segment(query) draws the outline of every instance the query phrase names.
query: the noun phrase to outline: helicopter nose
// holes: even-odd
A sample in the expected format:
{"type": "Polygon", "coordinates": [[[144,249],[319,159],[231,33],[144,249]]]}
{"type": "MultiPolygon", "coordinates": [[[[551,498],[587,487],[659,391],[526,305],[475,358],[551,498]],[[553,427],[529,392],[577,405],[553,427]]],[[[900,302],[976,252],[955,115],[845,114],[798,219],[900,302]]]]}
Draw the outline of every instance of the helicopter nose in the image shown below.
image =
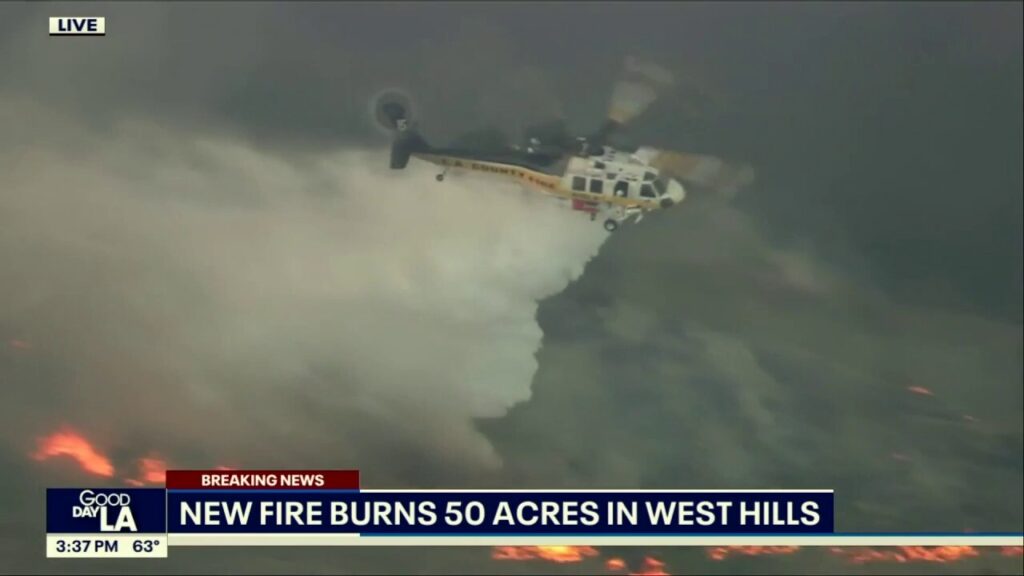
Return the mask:
{"type": "Polygon", "coordinates": [[[670,179],[667,184],[667,189],[665,194],[660,203],[662,208],[668,208],[675,204],[682,202],[685,197],[685,190],[680,182],[674,179],[670,179]]]}

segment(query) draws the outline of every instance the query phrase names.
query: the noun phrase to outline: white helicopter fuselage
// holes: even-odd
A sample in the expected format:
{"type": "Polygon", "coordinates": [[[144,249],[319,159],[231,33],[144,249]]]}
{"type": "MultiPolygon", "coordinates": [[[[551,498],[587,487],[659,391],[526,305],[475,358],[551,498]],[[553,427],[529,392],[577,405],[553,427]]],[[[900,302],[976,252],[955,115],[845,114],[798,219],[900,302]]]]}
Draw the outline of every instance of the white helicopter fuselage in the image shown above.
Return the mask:
{"type": "Polygon", "coordinates": [[[676,180],[662,177],[658,169],[649,165],[641,155],[620,151],[605,145],[600,154],[586,157],[574,156],[569,159],[561,183],[562,188],[571,191],[574,199],[588,200],[644,210],[663,208],[682,202],[686,195],[684,187],[676,180]]]}
{"type": "Polygon", "coordinates": [[[647,211],[667,208],[682,201],[686,195],[684,187],[677,180],[661,176],[658,169],[647,164],[642,155],[643,149],[630,153],[603,146],[599,154],[585,156],[567,155],[557,162],[546,166],[532,165],[527,162],[507,161],[500,157],[474,156],[467,157],[437,149],[426,152],[415,152],[411,155],[441,166],[443,170],[438,179],[450,171],[465,171],[480,172],[517,180],[530,188],[549,194],[569,203],[572,209],[587,212],[595,219],[598,213],[606,214],[605,227],[610,230],[616,229],[618,223],[632,216],[639,218],[647,211]]]}

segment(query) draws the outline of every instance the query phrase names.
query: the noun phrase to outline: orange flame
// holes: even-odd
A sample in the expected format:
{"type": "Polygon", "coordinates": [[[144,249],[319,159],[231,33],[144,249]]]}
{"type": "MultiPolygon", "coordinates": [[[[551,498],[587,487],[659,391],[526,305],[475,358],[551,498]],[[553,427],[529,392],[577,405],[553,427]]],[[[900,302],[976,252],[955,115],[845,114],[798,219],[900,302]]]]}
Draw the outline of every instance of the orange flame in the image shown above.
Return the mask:
{"type": "Polygon", "coordinates": [[[60,456],[68,456],[75,460],[84,471],[97,476],[110,477],[114,475],[114,468],[111,462],[105,455],[101,453],[82,435],[70,428],[64,428],[38,440],[38,450],[30,456],[37,461],[41,461],[60,456]]]}
{"type": "Polygon", "coordinates": [[[141,458],[138,461],[139,475],[134,478],[126,478],[125,482],[132,486],[142,486],[148,484],[164,484],[166,480],[166,475],[167,463],[162,459],[154,456],[141,458]]]}
{"type": "Polygon", "coordinates": [[[908,386],[907,390],[915,394],[927,396],[933,396],[934,394],[930,389],[920,386],[908,386]]]}
{"type": "Polygon", "coordinates": [[[710,559],[717,561],[724,560],[732,555],[756,556],[765,555],[775,555],[792,554],[799,550],[800,546],[722,546],[707,549],[707,554],[710,559]]]}
{"type": "Polygon", "coordinates": [[[665,569],[665,563],[651,557],[645,557],[643,564],[639,572],[631,572],[629,576],[669,576],[665,569]]]}
{"type": "Polygon", "coordinates": [[[33,347],[29,341],[20,339],[12,339],[8,341],[9,346],[13,349],[23,351],[31,349],[33,347]]]}
{"type": "Polygon", "coordinates": [[[624,560],[620,558],[610,558],[606,560],[605,565],[606,569],[610,571],[621,571],[626,570],[627,566],[624,560]]]}
{"type": "MultiPolygon", "coordinates": [[[[973,546],[904,546],[893,549],[883,550],[867,547],[848,548],[832,547],[830,551],[854,564],[862,564],[883,562],[902,563],[920,562],[933,563],[949,563],[980,556],[980,552],[973,546]]],[[[558,562],[579,562],[588,557],[599,555],[599,550],[588,546],[508,546],[494,548],[491,558],[503,560],[529,560],[540,559],[558,562]]],[[[707,557],[718,562],[733,555],[752,556],[793,554],[801,550],[801,546],[723,546],[707,548],[707,557]]],[[[662,561],[646,556],[638,572],[629,571],[628,576],[669,576],[662,561]]],[[[624,559],[612,556],[605,561],[605,568],[610,572],[626,572],[630,569],[624,559]]],[[[1024,555],[1024,546],[1005,546],[1000,549],[1000,554],[1005,557],[1019,557],[1024,555]]]]}
{"type": "Polygon", "coordinates": [[[830,549],[833,553],[844,557],[853,564],[862,564],[878,562],[887,562],[902,563],[913,562],[948,563],[979,556],[979,552],[972,546],[937,546],[933,547],[915,546],[902,546],[894,550],[879,550],[872,548],[859,548],[855,549],[835,548],[830,549]]]}
{"type": "MultiPolygon", "coordinates": [[[[39,462],[56,456],[68,456],[74,459],[84,471],[98,476],[111,477],[115,475],[115,469],[108,457],[96,450],[90,441],[78,432],[68,427],[64,427],[49,435],[37,439],[38,449],[29,456],[39,462]]],[[[155,454],[136,459],[137,476],[123,478],[124,483],[130,486],[161,485],[166,483],[167,461],[155,454]]],[[[236,470],[233,466],[217,465],[215,470],[236,470]]]]}
{"type": "MultiPolygon", "coordinates": [[[[628,571],[629,576],[668,576],[664,569],[665,563],[655,558],[649,556],[644,558],[643,562],[638,572],[628,571]]],[[[606,560],[605,567],[609,572],[624,572],[628,570],[628,564],[621,558],[613,557],[606,560]]]]}
{"type": "Polygon", "coordinates": [[[497,560],[505,560],[522,561],[538,559],[558,563],[569,563],[582,562],[585,558],[599,555],[598,550],[590,546],[499,546],[492,548],[491,558],[497,560]]]}

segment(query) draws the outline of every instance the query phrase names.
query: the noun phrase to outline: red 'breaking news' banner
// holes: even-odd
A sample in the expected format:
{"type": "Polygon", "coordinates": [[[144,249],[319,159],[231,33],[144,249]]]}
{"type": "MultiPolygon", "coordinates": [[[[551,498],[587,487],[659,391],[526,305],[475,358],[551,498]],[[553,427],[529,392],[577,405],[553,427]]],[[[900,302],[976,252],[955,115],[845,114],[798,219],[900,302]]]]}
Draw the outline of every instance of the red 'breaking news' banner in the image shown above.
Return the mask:
{"type": "Polygon", "coordinates": [[[166,489],[313,489],[348,489],[353,490],[359,488],[359,472],[355,470],[167,470],[166,475],[166,489]]]}

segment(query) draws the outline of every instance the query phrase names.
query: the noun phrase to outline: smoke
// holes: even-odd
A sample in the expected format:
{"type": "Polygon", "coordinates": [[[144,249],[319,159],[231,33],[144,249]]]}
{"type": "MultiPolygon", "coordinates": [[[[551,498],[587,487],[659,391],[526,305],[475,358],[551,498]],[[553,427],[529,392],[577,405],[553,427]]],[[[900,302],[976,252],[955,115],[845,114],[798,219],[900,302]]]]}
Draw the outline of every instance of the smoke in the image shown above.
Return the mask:
{"type": "Polygon", "coordinates": [[[183,134],[166,125],[125,120],[106,133],[90,131],[46,109],[0,100],[0,118],[33,128],[0,141],[0,168],[6,179],[0,194],[0,264],[3,337],[31,344],[31,354],[20,354],[12,372],[22,413],[5,418],[6,432],[21,441],[64,422],[75,424],[116,450],[157,449],[182,466],[201,466],[230,459],[242,465],[361,466],[368,481],[401,483],[412,467],[454,464],[470,470],[499,463],[488,442],[473,428],[473,418],[497,416],[528,397],[543,334],[534,318],[538,301],[562,290],[597,252],[606,234],[585,218],[511,185],[470,176],[435,182],[433,168],[414,160],[404,172],[387,170],[387,149],[345,149],[283,157],[216,134],[183,134]],[[42,364],[46,366],[45,386],[29,386],[42,364]]]}

